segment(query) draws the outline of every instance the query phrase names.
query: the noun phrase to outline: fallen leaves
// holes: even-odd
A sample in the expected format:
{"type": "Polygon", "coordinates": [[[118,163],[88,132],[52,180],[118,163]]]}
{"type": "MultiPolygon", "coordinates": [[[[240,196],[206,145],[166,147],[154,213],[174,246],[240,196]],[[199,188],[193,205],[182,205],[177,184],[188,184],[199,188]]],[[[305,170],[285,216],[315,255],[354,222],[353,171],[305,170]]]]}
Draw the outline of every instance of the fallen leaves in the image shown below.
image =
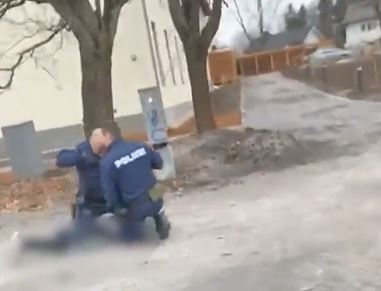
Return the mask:
{"type": "Polygon", "coordinates": [[[73,176],[71,173],[63,176],[57,177],[44,178],[33,180],[25,180],[14,182],[8,185],[4,185],[0,186],[0,213],[8,212],[35,211],[49,208],[56,202],[61,201],[68,202],[72,200],[76,191],[73,176]]]}

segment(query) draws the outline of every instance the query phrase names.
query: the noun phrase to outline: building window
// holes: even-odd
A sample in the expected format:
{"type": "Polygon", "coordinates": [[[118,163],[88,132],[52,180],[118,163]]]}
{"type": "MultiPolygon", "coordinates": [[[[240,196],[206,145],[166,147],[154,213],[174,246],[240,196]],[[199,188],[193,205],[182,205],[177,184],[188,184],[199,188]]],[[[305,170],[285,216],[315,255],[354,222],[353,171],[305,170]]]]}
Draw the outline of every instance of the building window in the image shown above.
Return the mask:
{"type": "Polygon", "coordinates": [[[374,22],[370,22],[368,26],[369,30],[373,30],[377,28],[377,22],[373,21],[374,22]]]}
{"type": "Polygon", "coordinates": [[[175,36],[175,46],[177,58],[177,61],[180,74],[181,83],[184,84],[185,84],[185,82],[183,72],[183,64],[180,51],[179,44],[177,36],[175,36]]]}
{"type": "Polygon", "coordinates": [[[161,81],[162,86],[165,86],[166,84],[166,80],[163,68],[163,66],[160,51],[157,36],[156,25],[152,20],[151,23],[151,28],[153,36],[154,45],[157,58],[157,64],[161,81]]]}
{"type": "Polygon", "coordinates": [[[170,67],[171,77],[172,75],[173,84],[176,85],[176,80],[174,70],[172,58],[171,51],[169,43],[169,39],[168,32],[167,30],[164,30],[164,34],[165,38],[167,51],[168,57],[170,67]]]}

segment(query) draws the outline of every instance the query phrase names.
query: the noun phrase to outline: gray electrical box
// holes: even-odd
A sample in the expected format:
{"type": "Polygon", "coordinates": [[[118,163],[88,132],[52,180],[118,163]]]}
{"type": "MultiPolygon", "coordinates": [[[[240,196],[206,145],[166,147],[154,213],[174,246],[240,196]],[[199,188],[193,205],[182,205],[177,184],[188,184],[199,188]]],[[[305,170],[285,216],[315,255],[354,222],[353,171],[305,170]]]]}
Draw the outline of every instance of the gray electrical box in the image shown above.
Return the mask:
{"type": "Polygon", "coordinates": [[[150,144],[162,144],[168,142],[167,127],[166,121],[160,90],[158,87],[152,87],[138,90],[140,97],[142,108],[143,116],[144,114],[145,123],[149,141],[150,144]]]}
{"type": "Polygon", "coordinates": [[[176,175],[173,151],[170,145],[168,144],[169,140],[167,133],[167,126],[164,109],[161,97],[160,89],[156,87],[138,90],[140,96],[142,107],[148,138],[148,142],[153,145],[162,145],[157,150],[160,154],[164,162],[164,167],[160,170],[154,172],[158,180],[174,179],[176,175]]]}
{"type": "Polygon", "coordinates": [[[31,178],[41,176],[45,169],[44,168],[42,156],[38,143],[33,121],[25,122],[13,125],[2,127],[2,132],[5,145],[13,172],[18,178],[31,178]]]}

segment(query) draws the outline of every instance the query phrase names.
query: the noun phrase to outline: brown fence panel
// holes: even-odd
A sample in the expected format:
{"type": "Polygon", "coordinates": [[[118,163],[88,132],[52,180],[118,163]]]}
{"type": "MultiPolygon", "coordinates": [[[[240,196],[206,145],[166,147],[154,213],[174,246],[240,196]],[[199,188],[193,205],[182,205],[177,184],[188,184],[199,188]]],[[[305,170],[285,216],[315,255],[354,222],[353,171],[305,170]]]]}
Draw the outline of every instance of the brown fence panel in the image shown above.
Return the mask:
{"type": "Polygon", "coordinates": [[[237,67],[236,58],[232,50],[220,50],[216,51],[209,52],[208,59],[209,71],[210,77],[214,85],[218,85],[226,83],[231,83],[237,79],[237,67]]]}
{"type": "Polygon", "coordinates": [[[288,66],[287,58],[287,54],[285,50],[280,50],[282,51],[275,51],[272,53],[273,63],[273,68],[275,71],[282,70],[286,69],[288,66]]]}
{"type": "Polygon", "coordinates": [[[245,76],[255,75],[258,74],[257,63],[256,55],[246,55],[238,58],[238,61],[240,69],[241,74],[245,76]]]}
{"type": "Polygon", "coordinates": [[[304,46],[300,46],[296,47],[291,47],[286,49],[288,55],[289,61],[289,65],[292,66],[299,66],[302,62],[302,61],[304,54],[304,46]]]}
{"type": "Polygon", "coordinates": [[[262,54],[257,54],[256,59],[257,57],[258,69],[258,74],[262,74],[269,73],[273,71],[271,57],[272,59],[272,54],[270,53],[260,53],[262,54]]]}
{"type": "Polygon", "coordinates": [[[269,73],[275,71],[282,71],[288,68],[300,66],[303,62],[305,57],[315,51],[320,45],[302,45],[287,48],[282,50],[271,51],[244,55],[237,58],[231,50],[219,50],[210,52],[208,59],[210,76],[213,84],[219,85],[224,83],[233,82],[240,75],[248,76],[253,75],[269,73]]]}

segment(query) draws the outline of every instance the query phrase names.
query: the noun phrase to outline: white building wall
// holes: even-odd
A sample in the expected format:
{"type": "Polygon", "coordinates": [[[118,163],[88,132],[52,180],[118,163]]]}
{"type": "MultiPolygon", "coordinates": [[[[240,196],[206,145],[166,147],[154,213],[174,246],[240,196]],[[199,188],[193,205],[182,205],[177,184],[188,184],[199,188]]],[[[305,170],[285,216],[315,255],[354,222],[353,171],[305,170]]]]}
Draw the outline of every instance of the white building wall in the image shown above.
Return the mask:
{"type": "MultiPolygon", "coordinates": [[[[11,89],[0,95],[0,126],[31,118],[34,122],[37,130],[42,130],[69,126],[82,123],[81,84],[80,62],[78,48],[74,38],[70,35],[65,42],[63,47],[48,63],[50,75],[44,70],[35,66],[34,61],[30,60],[18,70],[11,89]]],[[[117,117],[125,116],[142,112],[137,89],[155,86],[156,83],[143,7],[143,0],[133,0],[128,4],[126,4],[122,11],[114,48],[113,63],[113,81],[114,105],[117,117]]],[[[190,101],[190,93],[187,76],[184,56],[181,54],[181,68],[177,60],[175,41],[176,32],[173,27],[167,6],[161,6],[167,1],[161,0],[147,0],[147,9],[151,20],[157,22],[158,39],[166,80],[166,85],[161,87],[164,105],[166,108],[190,101]],[[171,75],[164,34],[164,28],[168,31],[169,40],[176,80],[174,85],[171,75]],[[180,74],[181,69],[184,78],[184,85],[181,81],[180,74]]],[[[178,45],[182,52],[182,47],[178,38],[178,45]]]]}
{"type": "Polygon", "coordinates": [[[115,42],[115,47],[113,55],[113,81],[114,107],[116,110],[116,117],[118,117],[141,112],[140,98],[137,89],[155,86],[156,82],[152,61],[151,53],[149,45],[149,40],[144,17],[144,13],[142,0],[133,0],[124,6],[121,15],[115,42]],[[132,60],[136,57],[136,61],[132,60]]]}
{"type": "Polygon", "coordinates": [[[346,29],[346,43],[345,47],[352,48],[364,44],[377,41],[381,38],[381,33],[380,22],[377,20],[369,20],[371,21],[366,21],[358,23],[348,25],[346,29]]]}
{"type": "Polygon", "coordinates": [[[174,26],[170,15],[167,0],[142,0],[146,1],[151,35],[159,82],[163,99],[164,107],[170,107],[184,104],[186,114],[180,119],[176,116],[174,112],[167,112],[167,119],[169,124],[179,123],[189,118],[191,105],[191,93],[185,56],[182,43],[174,26]],[[152,28],[152,23],[154,23],[156,32],[156,37],[158,45],[158,50],[155,44],[155,39],[152,28]],[[168,56],[168,46],[169,49],[171,58],[168,56]],[[167,48],[166,34],[168,39],[168,45],[167,48]]]}

